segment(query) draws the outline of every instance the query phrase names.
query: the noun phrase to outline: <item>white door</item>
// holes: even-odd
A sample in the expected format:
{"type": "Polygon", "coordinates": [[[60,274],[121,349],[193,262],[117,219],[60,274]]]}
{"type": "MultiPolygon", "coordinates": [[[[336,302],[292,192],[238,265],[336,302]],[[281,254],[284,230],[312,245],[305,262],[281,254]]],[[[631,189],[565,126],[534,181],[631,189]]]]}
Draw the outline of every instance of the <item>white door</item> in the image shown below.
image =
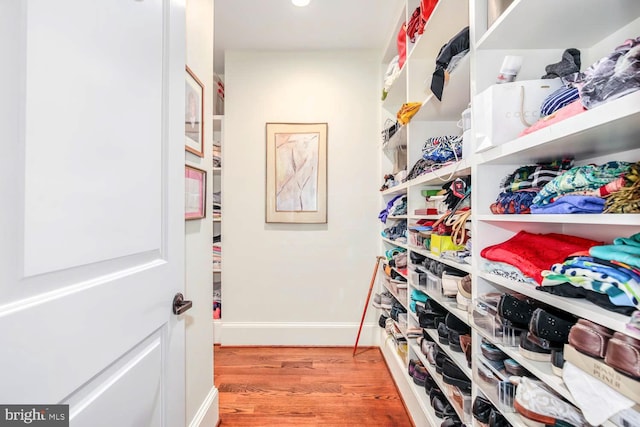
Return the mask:
{"type": "Polygon", "coordinates": [[[182,118],[184,109],[184,1],[173,0],[0,0],[0,257],[0,404],[70,404],[71,426],[184,426],[184,319],[172,313],[172,298],[184,289],[184,155],[182,118]]]}

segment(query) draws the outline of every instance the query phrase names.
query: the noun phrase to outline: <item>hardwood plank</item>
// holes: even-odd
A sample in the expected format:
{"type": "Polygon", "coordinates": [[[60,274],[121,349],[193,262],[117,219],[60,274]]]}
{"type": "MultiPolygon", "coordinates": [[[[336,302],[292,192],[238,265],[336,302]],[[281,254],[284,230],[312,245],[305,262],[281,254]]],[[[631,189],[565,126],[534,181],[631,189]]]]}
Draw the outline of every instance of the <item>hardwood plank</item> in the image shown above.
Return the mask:
{"type": "Polygon", "coordinates": [[[413,426],[380,352],[377,348],[360,349],[354,358],[350,347],[228,347],[214,346],[214,381],[220,393],[220,418],[222,427],[226,426],[363,426],[398,427],[413,426]]]}

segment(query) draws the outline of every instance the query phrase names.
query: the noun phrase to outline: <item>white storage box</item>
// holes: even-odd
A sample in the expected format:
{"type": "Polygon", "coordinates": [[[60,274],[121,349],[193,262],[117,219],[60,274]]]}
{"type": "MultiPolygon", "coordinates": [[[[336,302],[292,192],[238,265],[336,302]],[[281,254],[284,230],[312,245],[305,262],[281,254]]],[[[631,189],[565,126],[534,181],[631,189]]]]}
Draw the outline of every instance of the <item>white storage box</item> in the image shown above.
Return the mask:
{"type": "Polygon", "coordinates": [[[476,152],[480,152],[499,145],[517,138],[523,130],[536,122],[540,117],[540,108],[544,100],[552,93],[562,86],[560,79],[541,79],[539,80],[518,81],[509,83],[493,85],[473,98],[473,128],[477,145],[476,152]]]}

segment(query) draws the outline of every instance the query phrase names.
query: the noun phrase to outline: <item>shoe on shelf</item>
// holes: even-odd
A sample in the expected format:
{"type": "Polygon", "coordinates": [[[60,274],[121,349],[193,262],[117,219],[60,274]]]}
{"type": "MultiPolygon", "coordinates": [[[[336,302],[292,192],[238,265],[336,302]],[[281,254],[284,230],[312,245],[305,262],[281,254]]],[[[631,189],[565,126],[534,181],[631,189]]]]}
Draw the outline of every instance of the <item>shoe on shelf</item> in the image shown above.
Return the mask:
{"type": "Polygon", "coordinates": [[[424,387],[425,385],[426,378],[429,376],[428,372],[421,363],[420,364],[416,364],[412,375],[414,383],[419,386],[424,387]]]}
{"type": "Polygon", "coordinates": [[[508,321],[512,328],[527,330],[533,313],[536,307],[526,299],[520,299],[513,295],[505,292],[500,298],[497,308],[499,316],[504,320],[508,321]]]}
{"type": "Polygon", "coordinates": [[[464,276],[458,285],[458,293],[464,298],[468,300],[472,298],[471,290],[472,292],[472,282],[471,275],[469,274],[465,276],[464,276]]]}
{"type": "Polygon", "coordinates": [[[488,360],[493,361],[499,361],[507,359],[508,355],[501,350],[490,342],[483,339],[481,346],[481,352],[484,357],[488,360]]]}
{"type": "Polygon", "coordinates": [[[602,326],[585,319],[579,319],[575,325],[571,328],[568,338],[569,344],[578,351],[584,354],[601,359],[605,357],[608,344],[613,335],[613,331],[608,328],[602,326]]]}
{"type": "Polygon", "coordinates": [[[502,414],[496,409],[492,409],[490,413],[489,421],[488,425],[490,426],[488,427],[508,427],[512,426],[510,424],[502,414]]]}
{"type": "Polygon", "coordinates": [[[475,419],[479,422],[483,424],[488,424],[490,415],[494,407],[489,400],[481,396],[476,396],[472,406],[472,414],[475,419]]]}
{"type": "Polygon", "coordinates": [[[441,423],[440,427],[462,427],[463,425],[461,421],[457,415],[445,418],[443,422],[441,423]]]}
{"type": "Polygon", "coordinates": [[[518,376],[531,376],[530,372],[516,361],[510,358],[504,359],[504,365],[505,371],[511,375],[518,376]]]}
{"type": "Polygon", "coordinates": [[[440,344],[447,345],[449,344],[449,335],[448,330],[444,321],[440,323],[439,323],[437,327],[438,339],[440,344]]]}
{"type": "Polygon", "coordinates": [[[530,333],[522,333],[520,336],[519,353],[524,357],[531,360],[538,361],[549,362],[551,358],[551,350],[543,348],[530,339],[530,333]]]}
{"type": "Polygon", "coordinates": [[[563,345],[568,342],[569,331],[576,322],[574,317],[564,313],[553,314],[541,308],[536,308],[532,314],[529,325],[529,329],[530,333],[539,339],[538,345],[548,349],[562,349],[563,345]]]}
{"type": "Polygon", "coordinates": [[[438,374],[442,374],[443,370],[444,362],[447,360],[451,361],[450,357],[440,348],[436,346],[436,351],[434,359],[435,361],[436,371],[438,374]]]}
{"type": "Polygon", "coordinates": [[[463,353],[464,353],[466,358],[468,367],[471,368],[471,346],[472,348],[471,335],[469,334],[465,334],[459,336],[460,345],[463,353]]]}
{"type": "Polygon", "coordinates": [[[640,380],[640,340],[634,338],[619,332],[615,332],[609,342],[607,348],[605,359],[605,363],[620,372],[637,380],[640,380]]]}
{"type": "Polygon", "coordinates": [[[563,350],[551,350],[551,357],[552,371],[556,376],[562,377],[562,371],[564,363],[563,350]]]}
{"type": "Polygon", "coordinates": [[[431,397],[431,404],[434,410],[435,414],[438,418],[445,418],[455,416],[457,415],[455,411],[444,395],[445,394],[439,393],[441,394],[431,397]]]}
{"type": "Polygon", "coordinates": [[[462,293],[458,292],[456,295],[456,304],[457,308],[464,311],[468,311],[469,307],[470,306],[472,302],[471,298],[469,298],[465,297],[462,293]]]}
{"type": "Polygon", "coordinates": [[[408,366],[408,372],[409,376],[413,377],[416,365],[420,365],[423,363],[418,359],[410,359],[408,366]]]}
{"type": "Polygon", "coordinates": [[[429,359],[429,354],[433,354],[435,349],[435,342],[424,339],[424,337],[420,337],[417,339],[417,343],[420,347],[420,349],[423,355],[427,356],[427,359],[429,359]]]}
{"type": "Polygon", "coordinates": [[[381,314],[378,321],[378,325],[382,328],[385,328],[388,317],[386,314],[381,314]]]}
{"type": "Polygon", "coordinates": [[[551,426],[563,426],[567,424],[574,426],[584,426],[588,425],[581,412],[555,394],[542,382],[525,377],[521,377],[516,388],[516,393],[514,401],[514,407],[519,414],[531,420],[551,426]]]}
{"type": "Polygon", "coordinates": [[[445,324],[447,329],[448,335],[448,340],[450,348],[454,351],[458,352],[462,352],[459,337],[461,335],[470,334],[470,328],[468,325],[451,313],[448,313],[445,317],[445,324]]]}
{"type": "Polygon", "coordinates": [[[450,359],[446,359],[443,363],[442,373],[443,375],[443,382],[445,383],[459,388],[461,392],[468,394],[471,393],[471,382],[469,378],[468,378],[457,364],[450,359]]]}
{"type": "Polygon", "coordinates": [[[432,376],[428,373],[427,377],[425,378],[425,382],[424,386],[426,395],[430,395],[432,391],[433,390],[439,390],[438,384],[436,382],[432,376]]]}

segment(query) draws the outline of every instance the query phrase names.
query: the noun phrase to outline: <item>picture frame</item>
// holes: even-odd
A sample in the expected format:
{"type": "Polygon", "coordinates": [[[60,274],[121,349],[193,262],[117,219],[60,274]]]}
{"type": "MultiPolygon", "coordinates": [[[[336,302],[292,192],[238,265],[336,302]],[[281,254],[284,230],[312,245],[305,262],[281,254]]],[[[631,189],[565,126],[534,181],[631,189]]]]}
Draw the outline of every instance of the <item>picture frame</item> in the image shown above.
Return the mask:
{"type": "Polygon", "coordinates": [[[187,65],[186,67],[185,92],[185,150],[194,154],[199,157],[204,157],[204,85],[187,65]]]}
{"type": "Polygon", "coordinates": [[[266,123],[266,204],[265,222],[270,223],[327,223],[327,145],[328,123],[266,123]]]}
{"type": "Polygon", "coordinates": [[[185,220],[192,220],[201,219],[206,217],[206,191],[207,173],[206,171],[189,165],[185,165],[185,220]]]}

